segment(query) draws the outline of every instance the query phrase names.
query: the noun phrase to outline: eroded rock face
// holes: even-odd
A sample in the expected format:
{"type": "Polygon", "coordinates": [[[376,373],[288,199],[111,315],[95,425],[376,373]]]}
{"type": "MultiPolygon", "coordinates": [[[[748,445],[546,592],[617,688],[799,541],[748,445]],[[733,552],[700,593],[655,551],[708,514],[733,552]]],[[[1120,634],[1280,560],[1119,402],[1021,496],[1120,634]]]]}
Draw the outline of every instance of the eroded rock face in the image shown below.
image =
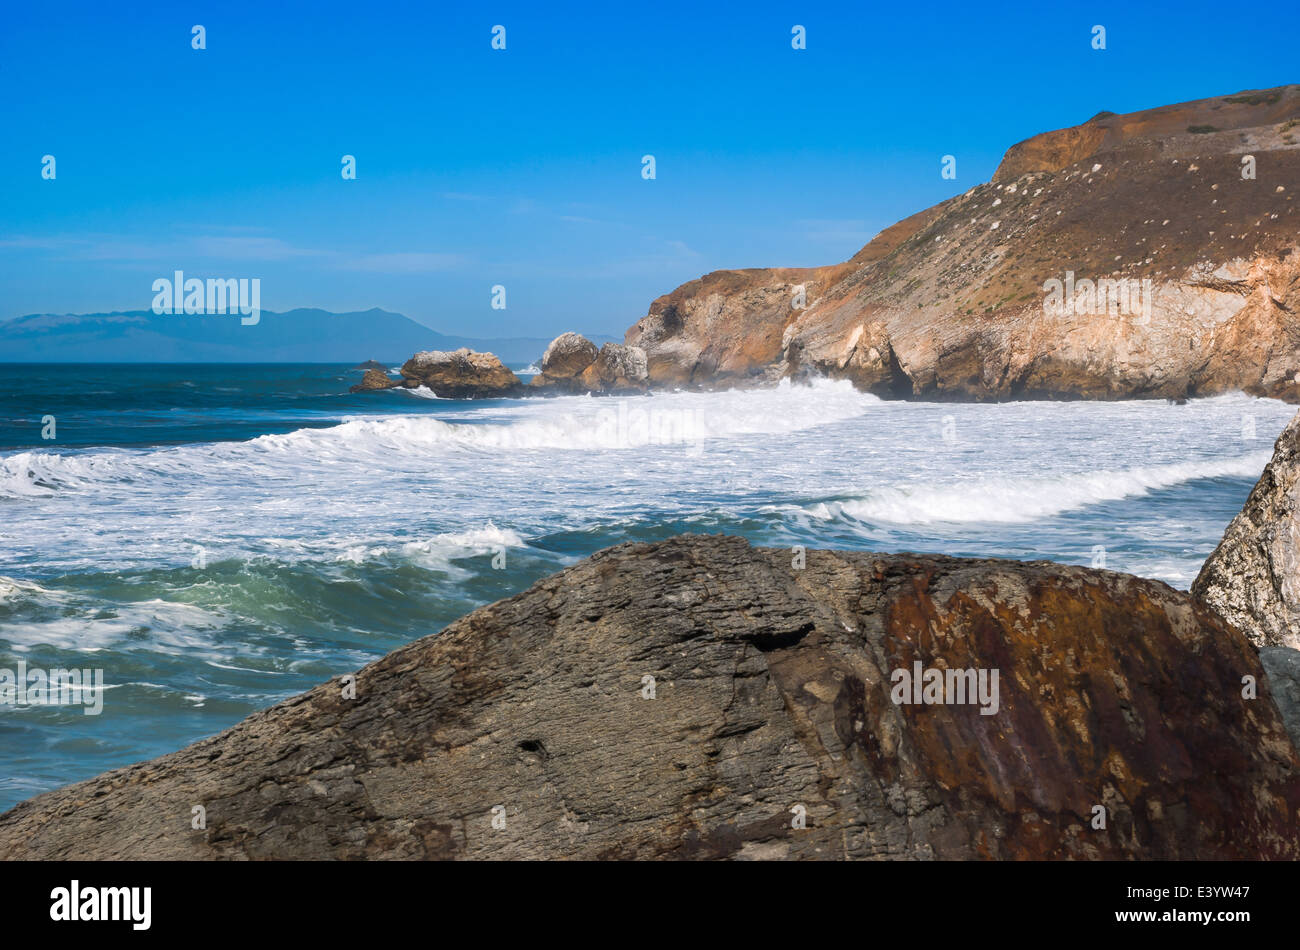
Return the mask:
{"type": "Polygon", "coordinates": [[[0,816],[0,854],[10,858],[1288,858],[1300,857],[1300,758],[1284,730],[1255,651],[1244,637],[1185,595],[1157,582],[1063,565],[809,551],[803,565],[788,550],[756,549],[737,538],[689,536],[609,549],[365,667],[350,699],[337,679],[179,752],[37,797],[0,816]],[[996,703],[901,704],[894,701],[894,672],[914,665],[998,672],[996,703]],[[1258,700],[1241,698],[1244,674],[1262,683],[1258,700]],[[207,829],[189,827],[194,805],[206,807],[207,829]],[[1105,809],[1105,828],[1093,828],[1096,805],[1105,809]]]}
{"type": "Polygon", "coordinates": [[[1125,114],[1100,114],[1082,126],[1043,134],[1010,148],[994,179],[886,229],[848,262],[824,267],[717,271],[654,300],[646,317],[626,331],[625,342],[645,349],[652,384],[702,387],[744,385],[815,373],[848,380],[877,395],[948,399],[1188,397],[1238,390],[1295,401],[1300,399],[1300,240],[1300,138],[1287,123],[1300,117],[1300,85],[1125,114]],[[1073,289],[1066,306],[1048,306],[1051,280],[1073,289]],[[1253,157],[1255,178],[1243,178],[1245,155],[1253,157]],[[1094,290],[1104,282],[1106,300],[1094,290]]]}
{"type": "Polygon", "coordinates": [[[595,361],[598,351],[596,345],[577,333],[567,332],[557,337],[547,348],[542,360],[541,367],[542,373],[555,378],[571,378],[578,375],[595,361]]]}
{"type": "Polygon", "coordinates": [[[523,384],[494,354],[478,353],[464,347],[454,351],[425,351],[416,354],[400,368],[407,385],[425,385],[439,397],[461,399],[484,398],[519,395],[523,390],[523,384]]]}
{"type": "Polygon", "coordinates": [[[350,387],[348,391],[353,393],[389,389],[403,386],[401,380],[395,380],[388,376],[387,372],[383,369],[369,368],[364,373],[361,382],[350,387]]]}
{"type": "Polygon", "coordinates": [[[541,372],[531,380],[530,386],[538,389],[572,393],[586,392],[586,389],[578,377],[597,359],[598,350],[595,344],[577,333],[567,332],[557,337],[548,345],[541,362],[541,372]]]}
{"type": "Polygon", "coordinates": [[[592,392],[615,393],[643,392],[648,388],[648,376],[646,354],[640,347],[611,343],[605,343],[593,363],[585,369],[579,378],[584,387],[592,392]]]}
{"type": "Polygon", "coordinates": [[[1259,646],[1287,646],[1300,649],[1300,414],[1287,425],[1275,444],[1274,454],[1240,512],[1229,525],[1221,542],[1205,563],[1191,588],[1192,593],[1259,646]]]}

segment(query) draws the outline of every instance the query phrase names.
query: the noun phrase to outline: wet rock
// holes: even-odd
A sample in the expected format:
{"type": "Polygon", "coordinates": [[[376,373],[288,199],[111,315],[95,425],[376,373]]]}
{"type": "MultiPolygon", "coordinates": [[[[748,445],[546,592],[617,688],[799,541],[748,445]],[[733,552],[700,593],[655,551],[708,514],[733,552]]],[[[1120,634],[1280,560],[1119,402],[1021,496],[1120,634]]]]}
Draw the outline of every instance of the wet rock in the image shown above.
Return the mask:
{"type": "Polygon", "coordinates": [[[1300,857],[1300,766],[1252,644],[1190,597],[1158,582],[1059,564],[754,548],[736,537],[688,536],[608,549],[366,666],[353,682],[335,679],[181,751],[37,797],[0,816],[0,855],[13,859],[185,858],[410,858],[1195,859],[1300,857]],[[899,689],[919,664],[918,684],[947,669],[938,694],[899,689]],[[1240,684],[1246,674],[1260,681],[1259,699],[1243,699],[1240,684]],[[194,806],[206,808],[206,829],[190,827],[194,806]]]}

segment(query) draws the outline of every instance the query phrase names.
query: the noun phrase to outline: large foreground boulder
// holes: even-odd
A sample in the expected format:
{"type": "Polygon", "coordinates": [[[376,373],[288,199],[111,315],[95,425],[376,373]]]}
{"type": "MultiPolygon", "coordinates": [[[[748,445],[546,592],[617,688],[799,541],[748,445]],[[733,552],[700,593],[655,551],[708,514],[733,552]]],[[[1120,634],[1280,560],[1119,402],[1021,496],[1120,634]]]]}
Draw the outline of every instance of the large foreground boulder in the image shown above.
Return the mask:
{"type": "Polygon", "coordinates": [[[521,395],[524,384],[492,353],[479,353],[463,347],[454,351],[426,351],[417,353],[401,367],[401,374],[409,385],[424,385],[441,398],[471,399],[521,395]]]}
{"type": "Polygon", "coordinates": [[[1229,525],[1220,544],[1204,564],[1191,589],[1193,594],[1242,631],[1258,646],[1283,645],[1300,649],[1300,414],[1287,425],[1275,444],[1274,454],[1240,512],[1229,525]]]}
{"type": "Polygon", "coordinates": [[[0,855],[12,858],[1272,858],[1300,858],[1300,757],[1285,733],[1253,646],[1186,595],[1156,581],[1056,564],[754,548],[736,537],[686,537],[609,549],[370,664],[352,680],[336,679],[179,752],[36,797],[0,817],[0,855]],[[945,677],[936,705],[931,670],[971,671],[969,678],[945,677]],[[1257,698],[1243,696],[1243,676],[1259,687],[1257,698]]]}

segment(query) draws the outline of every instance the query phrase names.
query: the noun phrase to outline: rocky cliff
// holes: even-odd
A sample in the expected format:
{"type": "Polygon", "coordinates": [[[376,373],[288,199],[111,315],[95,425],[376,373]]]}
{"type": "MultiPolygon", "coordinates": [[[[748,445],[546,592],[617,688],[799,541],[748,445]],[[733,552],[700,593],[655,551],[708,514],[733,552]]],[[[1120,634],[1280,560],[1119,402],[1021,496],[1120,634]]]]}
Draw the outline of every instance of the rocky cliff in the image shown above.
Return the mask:
{"type": "Polygon", "coordinates": [[[1157,582],[1055,564],[754,548],[736,538],[687,536],[650,545],[629,544],[607,550],[366,666],[354,679],[336,679],[181,751],[37,797],[0,816],[0,855],[12,858],[1300,858],[1300,757],[1285,732],[1255,651],[1245,638],[1186,595],[1157,582]],[[1260,685],[1257,699],[1242,695],[1246,677],[1260,685]]]}
{"type": "Polygon", "coordinates": [[[817,268],[716,271],[658,298],[624,339],[647,353],[649,380],[655,386],[730,386],[810,373],[841,377],[879,395],[944,399],[1179,397],[1239,390],[1296,401],[1300,396],[1300,322],[1300,212],[1300,86],[1286,86],[1120,115],[1101,113],[1080,126],[1040,135],[1010,148],[992,180],[890,227],[845,263],[817,268]]]}

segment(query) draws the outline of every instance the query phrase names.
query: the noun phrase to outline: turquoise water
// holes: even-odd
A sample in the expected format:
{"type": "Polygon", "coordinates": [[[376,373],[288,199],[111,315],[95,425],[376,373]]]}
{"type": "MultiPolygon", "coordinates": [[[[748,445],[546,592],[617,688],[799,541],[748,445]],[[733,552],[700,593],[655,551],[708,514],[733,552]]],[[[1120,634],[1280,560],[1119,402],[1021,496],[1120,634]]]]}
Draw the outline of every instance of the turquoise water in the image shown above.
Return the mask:
{"type": "Polygon", "coordinates": [[[0,706],[0,809],[49,788],[178,748],[327,678],[347,672],[607,545],[692,531],[740,534],[758,543],[1097,562],[1186,588],[1252,486],[1292,408],[1239,395],[1190,402],[1020,403],[987,406],[884,402],[832,382],[758,392],[467,402],[435,399],[425,390],[348,395],[361,373],[344,366],[0,366],[0,668],[98,668],[104,676],[103,714],[87,717],[80,706],[0,706]],[[55,439],[41,438],[47,415],[55,419],[55,439]]]}

